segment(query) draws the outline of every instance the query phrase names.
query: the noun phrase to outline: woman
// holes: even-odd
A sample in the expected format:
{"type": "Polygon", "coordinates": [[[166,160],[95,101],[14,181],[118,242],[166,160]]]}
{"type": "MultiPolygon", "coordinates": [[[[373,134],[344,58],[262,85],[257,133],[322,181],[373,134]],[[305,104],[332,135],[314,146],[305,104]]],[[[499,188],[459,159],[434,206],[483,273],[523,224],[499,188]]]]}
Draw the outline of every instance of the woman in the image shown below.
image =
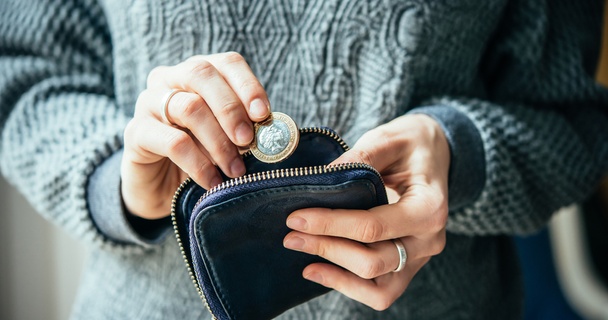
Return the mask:
{"type": "Polygon", "coordinates": [[[282,318],[407,319],[520,318],[522,296],[519,272],[509,234],[532,232],[544,224],[556,208],[585,198],[608,165],[606,91],[592,82],[602,2],[536,1],[370,1],[268,2],[230,1],[58,1],[40,6],[14,0],[0,4],[0,59],[1,161],[3,173],[19,188],[42,214],[91,245],[91,254],[73,312],[74,319],[153,319],[210,317],[190,284],[168,221],[170,198],[180,182],[189,175],[206,189],[220,182],[219,170],[233,178],[245,172],[237,151],[253,140],[252,123],[266,118],[271,110],[290,114],[300,126],[331,126],[354,148],[337,162],[358,161],[371,164],[382,174],[392,198],[391,204],[365,212],[338,210],[329,215],[317,207],[294,212],[285,223],[294,230],[284,240],[285,247],[324,257],[338,265],[314,264],[302,270],[303,277],[336,290],[286,312],[282,318]],[[399,272],[400,257],[392,240],[403,244],[409,258],[399,272]]]}

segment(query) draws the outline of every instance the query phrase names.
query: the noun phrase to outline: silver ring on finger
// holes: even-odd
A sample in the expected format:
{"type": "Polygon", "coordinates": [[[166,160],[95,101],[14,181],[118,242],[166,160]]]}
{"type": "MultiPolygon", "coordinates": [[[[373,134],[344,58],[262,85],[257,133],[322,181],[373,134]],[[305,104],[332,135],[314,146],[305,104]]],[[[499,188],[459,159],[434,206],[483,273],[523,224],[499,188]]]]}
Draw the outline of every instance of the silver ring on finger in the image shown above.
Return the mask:
{"type": "Polygon", "coordinates": [[[177,126],[176,125],[172,120],[168,112],[169,103],[172,97],[176,94],[180,92],[186,92],[186,91],[179,89],[172,89],[171,91],[166,94],[162,101],[161,108],[160,112],[162,120],[169,124],[173,126],[177,126]]]}
{"type": "Polygon", "coordinates": [[[397,249],[399,256],[399,263],[396,269],[391,272],[397,272],[401,271],[405,267],[407,260],[407,253],[403,244],[399,239],[393,239],[392,241],[395,245],[397,249]]]}

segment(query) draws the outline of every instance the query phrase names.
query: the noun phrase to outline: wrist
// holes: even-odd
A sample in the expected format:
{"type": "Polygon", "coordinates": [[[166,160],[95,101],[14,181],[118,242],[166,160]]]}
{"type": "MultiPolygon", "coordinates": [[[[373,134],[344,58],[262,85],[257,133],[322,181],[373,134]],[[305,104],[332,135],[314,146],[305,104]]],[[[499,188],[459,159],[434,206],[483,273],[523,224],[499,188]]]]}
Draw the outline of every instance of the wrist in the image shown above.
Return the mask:
{"type": "Polygon", "coordinates": [[[94,172],[89,178],[87,189],[87,198],[89,211],[92,219],[97,229],[106,237],[115,241],[123,243],[132,243],[146,246],[157,243],[163,240],[165,235],[171,230],[169,222],[155,223],[154,231],[144,230],[141,225],[136,222],[137,226],[134,225],[131,215],[126,209],[122,198],[121,189],[120,165],[123,153],[119,151],[103,162],[94,172]]]}
{"type": "Polygon", "coordinates": [[[451,107],[442,105],[419,107],[410,111],[407,115],[424,115],[433,119],[440,127],[443,132],[448,144],[450,157],[448,179],[449,206],[451,211],[472,203],[479,197],[484,187],[486,178],[485,159],[485,153],[482,139],[478,129],[468,117],[467,115],[451,107]]]}

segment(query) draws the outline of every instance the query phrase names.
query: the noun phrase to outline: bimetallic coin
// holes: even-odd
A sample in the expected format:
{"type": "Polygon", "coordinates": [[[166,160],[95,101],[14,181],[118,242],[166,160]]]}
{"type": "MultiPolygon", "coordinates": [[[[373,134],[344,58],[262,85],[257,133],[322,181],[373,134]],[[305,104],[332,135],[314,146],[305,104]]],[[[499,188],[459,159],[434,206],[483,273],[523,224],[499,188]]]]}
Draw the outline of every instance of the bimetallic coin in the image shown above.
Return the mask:
{"type": "Polygon", "coordinates": [[[287,159],[295,150],[299,141],[299,131],[297,125],[290,117],[283,113],[277,112],[272,112],[271,116],[266,121],[254,124],[255,138],[251,146],[251,151],[254,156],[261,161],[268,163],[275,163],[287,159]]]}

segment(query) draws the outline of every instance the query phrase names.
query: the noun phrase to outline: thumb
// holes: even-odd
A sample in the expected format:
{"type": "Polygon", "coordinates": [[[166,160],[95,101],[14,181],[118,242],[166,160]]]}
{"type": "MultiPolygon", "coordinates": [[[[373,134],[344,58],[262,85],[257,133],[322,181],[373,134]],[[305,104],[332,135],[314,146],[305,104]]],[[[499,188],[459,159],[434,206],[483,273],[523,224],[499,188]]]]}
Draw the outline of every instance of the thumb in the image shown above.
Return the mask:
{"type": "Polygon", "coordinates": [[[370,158],[370,155],[366,151],[353,148],[347,151],[329,164],[332,165],[348,163],[365,163],[373,166],[373,162],[370,158]]]}
{"type": "Polygon", "coordinates": [[[389,147],[389,140],[385,134],[376,129],[368,132],[359,139],[353,148],[349,150],[333,161],[331,164],[354,163],[364,163],[370,165],[380,172],[394,162],[394,158],[393,153],[389,147]]]}

